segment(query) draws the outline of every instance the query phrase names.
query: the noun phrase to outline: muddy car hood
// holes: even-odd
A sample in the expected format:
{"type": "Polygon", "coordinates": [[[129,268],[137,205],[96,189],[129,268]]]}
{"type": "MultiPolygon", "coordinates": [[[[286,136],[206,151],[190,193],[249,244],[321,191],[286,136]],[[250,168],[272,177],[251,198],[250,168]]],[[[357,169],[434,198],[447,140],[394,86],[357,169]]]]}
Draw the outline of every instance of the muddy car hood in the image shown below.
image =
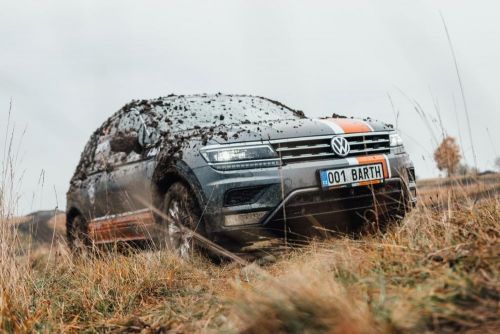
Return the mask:
{"type": "Polygon", "coordinates": [[[334,118],[312,119],[305,118],[296,120],[285,120],[277,122],[267,122],[243,124],[225,127],[224,135],[212,138],[214,141],[220,144],[253,141],[266,141],[272,139],[280,139],[315,136],[372,132],[393,130],[393,126],[378,121],[349,118],[334,118]]]}

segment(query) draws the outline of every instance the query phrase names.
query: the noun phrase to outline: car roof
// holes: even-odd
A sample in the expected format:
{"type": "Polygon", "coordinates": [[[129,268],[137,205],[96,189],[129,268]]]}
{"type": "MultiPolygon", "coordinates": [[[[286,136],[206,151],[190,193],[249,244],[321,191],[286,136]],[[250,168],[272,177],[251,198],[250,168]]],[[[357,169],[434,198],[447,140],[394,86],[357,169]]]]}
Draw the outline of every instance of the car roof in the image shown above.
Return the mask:
{"type": "Polygon", "coordinates": [[[273,106],[282,110],[287,110],[297,114],[299,116],[303,116],[302,112],[291,108],[277,101],[259,96],[239,94],[226,94],[219,93],[215,94],[204,94],[176,95],[172,94],[156,98],[150,99],[133,100],[121,109],[126,111],[135,107],[143,106],[147,109],[157,106],[163,106],[174,107],[177,105],[181,105],[192,109],[193,107],[204,108],[210,108],[212,103],[219,103],[226,107],[226,111],[237,106],[249,108],[261,105],[273,106]]]}
{"type": "Polygon", "coordinates": [[[245,95],[232,95],[220,94],[170,95],[153,99],[134,100],[126,105],[110,118],[108,123],[123,115],[132,114],[146,115],[149,120],[150,124],[160,125],[159,131],[178,131],[222,125],[256,123],[289,119],[305,118],[304,114],[300,111],[292,109],[276,101],[257,96],[245,95]]]}

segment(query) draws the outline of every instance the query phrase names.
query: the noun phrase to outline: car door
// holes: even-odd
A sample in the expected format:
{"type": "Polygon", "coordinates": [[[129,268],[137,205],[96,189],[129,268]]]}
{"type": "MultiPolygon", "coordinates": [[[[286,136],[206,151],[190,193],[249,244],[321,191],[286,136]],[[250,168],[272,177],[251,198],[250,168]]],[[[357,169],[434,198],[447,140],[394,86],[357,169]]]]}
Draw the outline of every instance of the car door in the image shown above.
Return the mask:
{"type": "Polygon", "coordinates": [[[154,157],[145,155],[144,148],[144,142],[139,140],[139,134],[143,132],[145,125],[144,119],[140,112],[136,110],[132,110],[122,115],[117,121],[116,125],[111,132],[109,138],[109,152],[106,163],[105,186],[100,188],[102,192],[100,197],[106,205],[106,215],[113,215],[129,213],[133,213],[147,208],[147,203],[151,203],[152,194],[151,179],[154,167],[154,157]]]}
{"type": "Polygon", "coordinates": [[[152,185],[151,181],[155,163],[153,154],[148,155],[145,149],[148,142],[140,139],[140,135],[146,131],[144,119],[140,112],[136,110],[121,113],[105,130],[99,139],[95,156],[96,165],[100,172],[92,174],[95,197],[94,206],[95,217],[93,221],[93,234],[97,242],[108,242],[113,241],[142,239],[146,237],[147,227],[153,224],[153,216],[148,207],[152,200],[152,185]]]}

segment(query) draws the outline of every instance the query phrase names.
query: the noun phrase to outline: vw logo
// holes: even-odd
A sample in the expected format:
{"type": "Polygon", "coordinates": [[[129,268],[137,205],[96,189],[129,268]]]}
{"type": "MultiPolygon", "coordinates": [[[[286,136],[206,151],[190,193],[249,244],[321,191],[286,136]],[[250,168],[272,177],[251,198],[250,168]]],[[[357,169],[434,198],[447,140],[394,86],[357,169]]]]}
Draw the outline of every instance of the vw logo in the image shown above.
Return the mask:
{"type": "Polygon", "coordinates": [[[339,136],[332,138],[331,145],[334,152],[336,154],[342,157],[343,157],[347,156],[350,152],[350,145],[348,141],[343,137],[339,136]]]}

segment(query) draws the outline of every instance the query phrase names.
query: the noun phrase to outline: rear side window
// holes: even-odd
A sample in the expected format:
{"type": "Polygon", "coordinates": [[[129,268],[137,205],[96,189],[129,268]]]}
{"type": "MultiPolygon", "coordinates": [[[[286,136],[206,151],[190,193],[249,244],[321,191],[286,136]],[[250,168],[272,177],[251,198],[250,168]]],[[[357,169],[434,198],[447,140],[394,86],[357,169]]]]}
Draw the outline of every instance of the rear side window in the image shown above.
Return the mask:
{"type": "Polygon", "coordinates": [[[106,170],[109,166],[110,162],[112,161],[111,140],[117,132],[118,125],[119,121],[119,116],[115,115],[105,124],[99,129],[94,157],[93,172],[100,172],[106,170]]]}
{"type": "Polygon", "coordinates": [[[75,172],[71,181],[72,186],[79,184],[79,182],[83,181],[87,176],[95,171],[94,167],[95,163],[95,154],[98,138],[97,133],[94,133],[86,144],[81,156],[80,160],[75,172]]]}
{"type": "Polygon", "coordinates": [[[80,161],[74,176],[71,182],[77,182],[85,179],[88,175],[106,170],[111,150],[110,143],[111,133],[116,132],[117,118],[117,114],[106,121],[100,128],[96,130],[87,143],[82,153],[80,161]]]}

